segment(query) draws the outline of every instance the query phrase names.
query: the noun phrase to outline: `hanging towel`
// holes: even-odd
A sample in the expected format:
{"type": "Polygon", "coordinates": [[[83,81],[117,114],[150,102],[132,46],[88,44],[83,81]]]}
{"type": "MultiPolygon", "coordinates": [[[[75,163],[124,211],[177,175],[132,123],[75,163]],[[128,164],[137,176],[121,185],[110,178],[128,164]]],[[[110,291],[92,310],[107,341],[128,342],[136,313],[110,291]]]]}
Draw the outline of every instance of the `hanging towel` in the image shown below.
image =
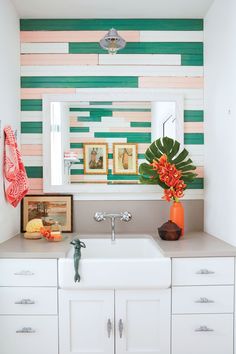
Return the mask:
{"type": "Polygon", "coordinates": [[[5,191],[5,195],[8,202],[15,208],[21,200],[27,193],[29,188],[29,184],[27,176],[20,152],[19,152],[13,130],[9,125],[4,128],[5,137],[4,156],[4,163],[3,167],[5,191]]]}

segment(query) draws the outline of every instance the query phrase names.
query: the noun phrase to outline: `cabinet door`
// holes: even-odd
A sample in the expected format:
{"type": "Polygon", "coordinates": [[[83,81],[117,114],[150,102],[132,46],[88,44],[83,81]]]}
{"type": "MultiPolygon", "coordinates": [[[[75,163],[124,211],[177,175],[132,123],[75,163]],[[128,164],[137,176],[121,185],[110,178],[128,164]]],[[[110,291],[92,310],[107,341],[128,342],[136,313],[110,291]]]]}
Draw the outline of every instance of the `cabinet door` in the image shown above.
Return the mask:
{"type": "Polygon", "coordinates": [[[150,354],[170,354],[170,289],[165,290],[129,291],[117,291],[115,299],[116,334],[116,354],[150,354]]]}
{"type": "Polygon", "coordinates": [[[113,330],[114,326],[114,291],[94,291],[79,291],[59,290],[59,322],[60,344],[60,354],[93,354],[97,353],[104,354],[110,354],[114,353],[114,334],[113,330]]]}

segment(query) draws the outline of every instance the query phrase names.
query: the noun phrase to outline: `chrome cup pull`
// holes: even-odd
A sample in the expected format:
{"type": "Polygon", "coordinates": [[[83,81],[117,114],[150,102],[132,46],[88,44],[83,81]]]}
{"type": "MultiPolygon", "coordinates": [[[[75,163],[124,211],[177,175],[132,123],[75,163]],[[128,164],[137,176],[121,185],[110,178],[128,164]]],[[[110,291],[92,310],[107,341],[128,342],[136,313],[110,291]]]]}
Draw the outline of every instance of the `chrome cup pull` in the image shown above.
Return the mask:
{"type": "Polygon", "coordinates": [[[14,304],[28,305],[35,304],[35,301],[34,301],[30,299],[23,299],[19,301],[14,302],[16,303],[14,304]]]}
{"type": "Polygon", "coordinates": [[[119,337],[122,338],[123,334],[124,327],[122,319],[120,319],[118,324],[119,332],[119,337]]]}
{"type": "Polygon", "coordinates": [[[108,338],[112,337],[111,336],[112,328],[112,323],[110,319],[108,319],[107,324],[107,330],[108,338]]]}
{"type": "Polygon", "coordinates": [[[34,275],[34,273],[28,270],[22,270],[22,271],[14,273],[14,275],[16,275],[19,276],[17,275],[24,276],[30,276],[34,275]]]}
{"type": "Polygon", "coordinates": [[[201,269],[195,273],[198,274],[207,275],[210,274],[215,274],[215,272],[207,269],[201,269]]]}
{"type": "Polygon", "coordinates": [[[195,329],[195,332],[213,332],[214,330],[210,328],[209,328],[206,326],[200,326],[199,328],[195,329]]]}
{"type": "Polygon", "coordinates": [[[16,333],[35,333],[36,331],[30,327],[23,327],[22,329],[16,330],[16,333]]]}
{"type": "Polygon", "coordinates": [[[200,299],[196,300],[195,303],[214,303],[214,301],[209,299],[205,297],[200,297],[200,299]]]}

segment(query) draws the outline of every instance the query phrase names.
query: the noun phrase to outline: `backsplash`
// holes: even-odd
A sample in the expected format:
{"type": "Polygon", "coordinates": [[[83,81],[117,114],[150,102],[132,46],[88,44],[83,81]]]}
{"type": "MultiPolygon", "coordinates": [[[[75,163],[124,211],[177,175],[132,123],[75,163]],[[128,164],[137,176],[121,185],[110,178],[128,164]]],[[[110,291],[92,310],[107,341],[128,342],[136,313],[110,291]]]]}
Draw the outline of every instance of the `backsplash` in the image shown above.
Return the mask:
{"type": "MultiPolygon", "coordinates": [[[[184,142],[198,168],[198,177],[191,187],[198,190],[200,195],[203,190],[203,146],[204,142],[203,123],[204,116],[203,107],[203,21],[199,19],[179,20],[70,20],[21,20],[21,132],[22,152],[28,175],[30,179],[31,193],[41,193],[43,177],[42,158],[42,94],[75,93],[77,88],[102,88],[106,87],[151,88],[171,93],[184,95],[184,142]],[[127,42],[126,48],[116,55],[110,55],[100,48],[98,42],[111,27],[115,27],[127,42]]],[[[143,158],[145,148],[150,142],[150,124],[144,127],[130,126],[130,129],[138,130],[145,138],[139,151],[139,159],[143,158]]],[[[81,176],[84,170],[80,165],[77,176],[81,176]]],[[[128,134],[128,130],[122,127],[122,133],[128,134]]],[[[114,129],[113,133],[121,133],[120,129],[114,129]]],[[[145,118],[145,124],[151,121],[145,118]]],[[[105,138],[97,135],[97,138],[105,138]]],[[[105,133],[100,131],[96,133],[105,133]]]]}

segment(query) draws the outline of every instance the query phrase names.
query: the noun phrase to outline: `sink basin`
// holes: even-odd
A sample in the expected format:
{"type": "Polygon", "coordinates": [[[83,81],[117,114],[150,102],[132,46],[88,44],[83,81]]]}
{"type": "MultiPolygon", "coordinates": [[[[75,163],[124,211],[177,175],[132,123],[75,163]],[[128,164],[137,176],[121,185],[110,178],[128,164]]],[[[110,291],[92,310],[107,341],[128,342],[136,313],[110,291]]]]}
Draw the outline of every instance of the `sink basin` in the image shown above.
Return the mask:
{"type": "Polygon", "coordinates": [[[119,234],[115,242],[101,235],[97,238],[92,238],[80,235],[80,239],[86,244],[86,249],[81,250],[82,255],[79,267],[79,271],[81,278],[81,282],[74,283],[74,261],[73,259],[74,249],[73,245],[68,253],[66,258],[59,259],[59,286],[64,289],[83,288],[99,288],[103,289],[124,288],[169,288],[171,281],[171,263],[169,258],[164,257],[155,241],[149,235],[138,235],[135,238],[128,235],[119,238],[119,234]]]}

